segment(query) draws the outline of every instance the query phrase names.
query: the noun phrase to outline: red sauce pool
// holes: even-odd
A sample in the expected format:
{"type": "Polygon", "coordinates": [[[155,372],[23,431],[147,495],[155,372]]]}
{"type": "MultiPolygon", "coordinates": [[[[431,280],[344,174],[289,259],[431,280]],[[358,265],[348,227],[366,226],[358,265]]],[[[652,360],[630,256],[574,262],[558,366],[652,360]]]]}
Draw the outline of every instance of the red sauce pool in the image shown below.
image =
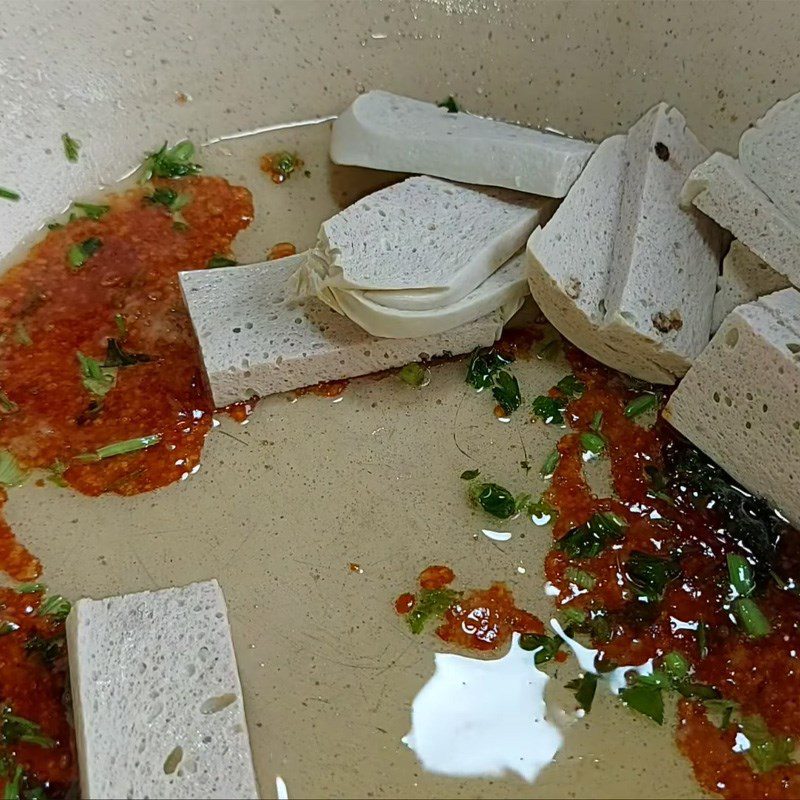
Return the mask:
{"type": "MultiPolygon", "coordinates": [[[[205,267],[214,254],[229,252],[233,238],[253,219],[251,193],[217,178],[195,177],[177,181],[155,181],[156,185],[190,195],[192,201],[181,211],[188,227],[178,231],[167,208],[142,200],[151,190],[141,188],[104,199],[111,209],[98,220],[81,218],[51,232],[18,264],[0,277],[0,388],[15,406],[13,413],[0,414],[0,450],[10,450],[22,467],[47,469],[59,462],[63,480],[79,492],[94,496],[109,492],[128,496],[164,486],[190,475],[197,467],[214,408],[203,382],[201,363],[188,314],[181,296],[177,272],[205,267]],[[76,352],[104,361],[108,338],[122,339],[125,351],[150,356],[149,361],[117,369],[115,386],[105,395],[100,409],[82,381],[76,352]],[[154,434],[161,436],[159,443],[145,450],[86,464],[75,461],[75,457],[117,442],[154,434]],[[71,245],[97,237],[103,245],[77,272],[66,259],[71,245]],[[124,318],[124,338],[116,322],[124,318]]],[[[41,725],[43,732],[59,742],[53,750],[21,744],[11,754],[33,780],[48,786],[47,796],[63,796],[77,777],[73,746],[63,704],[66,670],[63,659],[50,667],[24,648],[31,634],[63,636],[63,626],[26,612],[25,606],[38,606],[39,595],[18,595],[10,590],[0,590],[3,618],[20,624],[19,631],[0,637],[0,683],[3,701],[16,713],[41,725]]],[[[0,568],[17,580],[31,581],[41,573],[41,564],[15,539],[7,524],[0,519],[0,568]]],[[[7,495],[0,489],[0,507],[7,495]]]]}

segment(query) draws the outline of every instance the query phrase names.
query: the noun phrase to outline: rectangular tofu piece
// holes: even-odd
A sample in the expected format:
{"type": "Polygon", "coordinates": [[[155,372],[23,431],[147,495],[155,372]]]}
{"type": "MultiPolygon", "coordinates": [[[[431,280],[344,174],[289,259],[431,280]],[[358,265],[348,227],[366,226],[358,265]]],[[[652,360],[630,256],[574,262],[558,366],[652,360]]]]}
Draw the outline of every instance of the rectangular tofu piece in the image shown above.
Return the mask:
{"type": "Polygon", "coordinates": [[[304,387],[323,381],[350,378],[438,356],[466,353],[479,346],[490,346],[499,337],[506,319],[502,309],[444,333],[407,339],[383,339],[374,337],[315,298],[297,302],[287,302],[287,281],[307,257],[302,254],[254,265],[179,273],[180,283],[197,337],[215,404],[218,408],[239,401],[304,387]]]}
{"type": "Polygon", "coordinates": [[[553,325],[568,339],[601,362],[646,381],[670,384],[682,374],[709,339],[712,303],[722,244],[721,232],[700,214],[683,211],[678,205],[679,192],[693,165],[707,154],[686,125],[680,113],[662,103],[649,111],[625,136],[614,136],[602,143],[548,224],[534,232],[528,243],[530,288],[535,301],[553,325]]]}
{"type": "Polygon", "coordinates": [[[604,334],[615,348],[638,353],[657,364],[659,369],[677,377],[684,374],[693,360],[707,344],[710,337],[712,305],[722,252],[722,230],[694,209],[687,211],[679,207],[680,190],[693,168],[710,154],[690,130],[684,117],[676,108],[660,103],[645,114],[628,132],[626,144],[627,167],[605,306],[604,334]]]}
{"type": "Polygon", "coordinates": [[[253,766],[242,695],[224,598],[216,579],[183,587],[95,600],[85,599],[76,602],[66,622],[73,705],[82,794],[87,800],[111,798],[259,798],[253,766]]]}
{"type": "Polygon", "coordinates": [[[671,396],[663,416],[679,431],[751,492],[765,498],[796,526],[800,525],[800,495],[797,490],[800,473],[800,293],[794,288],[788,288],[736,308],[725,319],[709,345],[697,359],[671,396]]]}
{"type": "Polygon", "coordinates": [[[724,319],[735,307],[753,301],[764,295],[789,287],[790,283],[787,278],[774,270],[765,262],[736,239],[732,244],[723,262],[722,272],[717,281],[717,291],[714,298],[712,324],[712,330],[716,331],[724,319]]]}
{"type": "Polygon", "coordinates": [[[593,144],[533,129],[501,122],[461,112],[452,113],[434,104],[382,91],[371,91],[360,96],[341,114],[333,125],[330,153],[333,163],[436,176],[472,184],[503,187],[553,197],[564,197],[595,148],[593,144]]]}
{"type": "Polygon", "coordinates": [[[759,188],[750,180],[737,160],[718,151],[693,170],[681,192],[682,205],[692,204],[727,230],[775,270],[786,276],[793,285],[800,286],[800,226],[794,222],[759,188]]]}
{"type": "Polygon", "coordinates": [[[317,242],[292,285],[294,298],[314,295],[336,308],[336,302],[329,297],[330,289],[363,291],[366,299],[388,307],[404,310],[427,310],[448,306],[466,297],[521,249],[553,200],[508,190],[466,186],[420,175],[392,185],[359,200],[322,224],[317,242]]]}
{"type": "Polygon", "coordinates": [[[800,150],[800,92],[776,104],[759,120],[742,134],[739,144],[739,162],[744,172],[757,187],[762,190],[778,208],[797,225],[800,226],[800,172],[798,168],[798,154],[800,150]]]}

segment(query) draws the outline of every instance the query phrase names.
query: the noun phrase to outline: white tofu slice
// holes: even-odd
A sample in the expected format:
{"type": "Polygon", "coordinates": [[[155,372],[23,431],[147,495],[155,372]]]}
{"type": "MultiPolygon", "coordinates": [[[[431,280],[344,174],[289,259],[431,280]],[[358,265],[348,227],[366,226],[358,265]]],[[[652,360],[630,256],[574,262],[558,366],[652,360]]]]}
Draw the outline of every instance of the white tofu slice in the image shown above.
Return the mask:
{"type": "Polygon", "coordinates": [[[502,308],[504,317],[509,318],[522,304],[529,291],[526,275],[526,255],[522,250],[464,298],[446,307],[419,311],[394,309],[373,302],[363,292],[330,290],[338,305],[333,309],[343,314],[373,336],[392,338],[403,338],[435,335],[468,323],[502,308]]]}
{"type": "Polygon", "coordinates": [[[553,197],[564,197],[595,148],[593,144],[553,134],[463,113],[452,113],[433,104],[383,91],[372,91],[358,97],[339,117],[333,126],[330,154],[335,163],[410,173],[431,175],[472,184],[503,187],[553,197]]]}
{"type": "Polygon", "coordinates": [[[774,105],[769,111],[741,136],[739,146],[739,161],[744,172],[770,199],[780,210],[796,224],[800,226],[800,172],[798,168],[798,154],[800,150],[800,92],[774,105]]]}
{"type": "Polygon", "coordinates": [[[721,249],[721,232],[699,214],[680,209],[677,200],[681,188],[693,165],[707,155],[678,111],[662,103],[649,111],[625,136],[614,136],[602,143],[548,225],[536,230],[529,241],[529,282],[534,299],[554,326],[576,345],[605,364],[645,380],[673,384],[709,340],[712,303],[721,249]]]}
{"type": "Polygon", "coordinates": [[[459,301],[475,289],[521,248],[552,202],[548,199],[506,190],[471,187],[423,176],[408,179],[363,198],[322,224],[316,246],[294,280],[292,292],[296,298],[314,295],[336,306],[329,289],[364,291],[366,298],[384,306],[407,310],[426,310],[443,307],[459,301]]]}
{"type": "Polygon", "coordinates": [[[777,272],[740,242],[734,240],[723,262],[722,273],[717,280],[717,292],[714,298],[712,326],[713,331],[717,330],[726,316],[737,306],[750,302],[764,295],[789,287],[790,283],[784,276],[777,272]]]}
{"type": "Polygon", "coordinates": [[[439,335],[404,339],[378,339],[314,298],[298,302],[286,302],[286,286],[289,278],[306,258],[306,253],[290,257],[255,265],[180,273],[180,283],[196,333],[215,404],[219,407],[238,401],[303,387],[322,381],[349,378],[440,355],[466,353],[477,347],[490,345],[498,338],[507,319],[501,310],[439,335]]]}
{"type": "Polygon", "coordinates": [[[67,619],[69,662],[82,794],[88,800],[103,798],[259,798],[252,760],[241,689],[223,594],[215,579],[182,587],[97,600],[78,600],[67,619]]]}
{"type": "Polygon", "coordinates": [[[725,154],[717,152],[693,170],[681,193],[681,202],[685,207],[690,203],[717,222],[778,272],[786,276],[794,286],[800,285],[800,227],[782,212],[747,176],[737,160],[725,154]]]}
{"type": "Polygon", "coordinates": [[[797,491],[800,474],[800,294],[795,288],[788,288],[737,308],[727,316],[709,345],[696,360],[669,400],[663,415],[673,426],[753,493],[764,497],[796,526],[800,525],[800,496],[797,491]]]}

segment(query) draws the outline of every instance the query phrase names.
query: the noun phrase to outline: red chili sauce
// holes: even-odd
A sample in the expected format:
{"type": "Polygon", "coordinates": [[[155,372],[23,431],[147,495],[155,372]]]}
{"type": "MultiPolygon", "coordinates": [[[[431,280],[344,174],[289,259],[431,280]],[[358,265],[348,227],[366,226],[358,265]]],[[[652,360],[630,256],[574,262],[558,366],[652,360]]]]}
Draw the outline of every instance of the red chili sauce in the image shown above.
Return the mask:
{"type": "MultiPolygon", "coordinates": [[[[128,496],[161,487],[188,476],[198,464],[204,440],[212,424],[213,405],[203,382],[201,362],[177,277],[179,271],[205,268],[213,255],[228,252],[234,237],[253,219],[251,193],[217,178],[193,177],[178,181],[154,181],[154,185],[192,197],[181,213],[186,225],[176,225],[167,207],[144,200],[153,188],[138,188],[103,200],[111,209],[98,220],[80,217],[51,232],[18,264],[0,277],[0,388],[8,399],[0,416],[0,450],[9,450],[23,469],[51,469],[78,492],[93,496],[109,492],[128,496]],[[109,338],[115,338],[127,352],[147,356],[147,361],[117,368],[115,384],[100,401],[84,386],[77,352],[104,362],[109,338]],[[87,464],[74,459],[117,442],[155,434],[162,438],[151,448],[87,464]],[[76,270],[67,257],[71,246],[96,238],[102,245],[76,270]]],[[[73,747],[63,704],[66,675],[63,653],[46,661],[26,644],[32,636],[63,638],[63,624],[34,614],[42,595],[0,590],[1,621],[13,621],[21,628],[0,638],[0,692],[11,712],[36,723],[57,745],[50,749],[27,744],[3,748],[1,753],[25,769],[26,781],[45,786],[49,797],[63,796],[77,777],[73,747]]],[[[14,538],[9,526],[0,519],[0,568],[17,580],[34,580],[42,567],[14,538]]],[[[7,495],[0,488],[0,506],[7,495]]]]}
{"type": "MultiPolygon", "coordinates": [[[[653,477],[660,472],[670,481],[673,455],[690,446],[660,417],[649,429],[626,417],[623,410],[642,390],[574,349],[569,355],[575,374],[587,386],[583,395],[568,404],[564,417],[574,432],[567,433],[558,444],[560,459],[545,499],[559,512],[552,534],[556,541],[600,511],[613,511],[629,523],[621,539],[595,557],[571,560],[564,552],[552,549],[545,562],[546,577],[559,589],[558,608],[576,608],[589,612],[604,611],[611,626],[603,641],[594,641],[603,662],[634,665],[676,650],[693,666],[692,680],[715,688],[725,699],[737,702],[740,716],[760,715],[771,733],[800,739],[800,597],[770,579],[756,601],[772,627],[768,636],[749,638],[725,606],[731,592],[725,556],[729,553],[749,554],[747,540],[730,530],[719,509],[707,505],[687,481],[674,480],[662,499],[653,477]],[[670,556],[680,565],[681,575],[670,581],[658,602],[641,603],[624,567],[633,550],[657,556],[670,556]],[[594,497],[584,477],[580,433],[588,431],[598,412],[602,412],[602,430],[616,495],[614,499],[594,497]],[[593,588],[580,590],[564,574],[568,567],[584,569],[597,579],[593,588]]],[[[800,765],[778,766],[764,773],[755,772],[743,755],[732,751],[737,725],[721,730],[709,721],[703,702],[682,699],[678,732],[679,746],[690,759],[702,788],[729,797],[800,797],[800,765]]],[[[788,584],[800,575],[800,533],[786,526],[781,533],[772,565],[788,584]]]]}

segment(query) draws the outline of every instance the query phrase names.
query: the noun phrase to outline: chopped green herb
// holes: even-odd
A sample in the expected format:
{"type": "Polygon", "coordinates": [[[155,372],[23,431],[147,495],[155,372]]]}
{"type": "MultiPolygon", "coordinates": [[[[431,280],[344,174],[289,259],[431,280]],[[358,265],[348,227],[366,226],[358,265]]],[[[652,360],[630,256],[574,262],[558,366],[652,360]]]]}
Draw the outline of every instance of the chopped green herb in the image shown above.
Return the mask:
{"type": "Polygon", "coordinates": [[[125,317],[117,312],[114,317],[114,321],[118,332],[118,337],[119,341],[123,341],[127,336],[127,323],[125,317]]]}
{"type": "Polygon", "coordinates": [[[748,636],[752,638],[760,638],[769,634],[772,629],[768,620],[755,601],[750,598],[739,598],[734,601],[733,606],[734,612],[737,620],[748,636]]]}
{"type": "Polygon", "coordinates": [[[637,681],[631,686],[620,691],[619,696],[628,707],[650,718],[659,725],[663,725],[664,713],[664,703],[662,693],[662,687],[654,683],[642,682],[642,676],[638,676],[637,681]]]}
{"type": "Polygon", "coordinates": [[[583,626],[586,622],[586,613],[576,608],[567,607],[563,612],[561,616],[561,620],[562,626],[566,629],[583,626]]]}
{"type": "Polygon", "coordinates": [[[592,421],[589,426],[590,430],[594,432],[600,434],[602,425],[604,415],[602,411],[599,411],[594,414],[592,421]]]}
{"type": "Polygon", "coordinates": [[[540,418],[547,424],[564,425],[564,420],[563,413],[566,407],[566,402],[565,398],[554,398],[544,395],[540,395],[535,398],[532,404],[532,410],[534,414],[540,418]]]}
{"type": "Polygon", "coordinates": [[[430,371],[418,363],[411,363],[404,366],[398,373],[398,377],[405,383],[415,388],[421,388],[429,383],[430,379],[430,371]]]}
{"type": "Polygon", "coordinates": [[[540,473],[542,478],[546,479],[552,476],[559,463],[560,457],[558,450],[553,450],[547,457],[541,468],[540,473]]]}
{"type": "Polygon", "coordinates": [[[110,211],[110,205],[100,205],[78,202],[73,203],[73,207],[83,212],[86,217],[93,220],[99,220],[110,211]]]}
{"type": "Polygon", "coordinates": [[[18,404],[11,400],[3,390],[0,390],[0,412],[7,414],[16,413],[19,409],[18,404]]]}
{"type": "Polygon", "coordinates": [[[684,680],[688,677],[690,667],[689,663],[681,653],[675,651],[667,653],[664,657],[663,662],[664,669],[669,677],[674,682],[679,682],[684,680]]]}
{"type": "Polygon", "coordinates": [[[593,589],[596,584],[596,578],[590,573],[575,567],[569,566],[565,571],[565,577],[581,589],[589,590],[593,589]]]}
{"type": "Polygon", "coordinates": [[[298,160],[297,156],[285,151],[273,157],[271,161],[272,169],[286,180],[296,169],[298,160]]]}
{"type": "Polygon", "coordinates": [[[792,764],[795,744],[791,738],[779,735],[772,735],[761,717],[755,716],[747,716],[742,719],[740,725],[742,732],[749,742],[750,746],[746,754],[758,772],[768,772],[776,767],[792,764]]]}
{"type": "Polygon", "coordinates": [[[26,472],[22,470],[13,454],[7,450],[0,450],[0,486],[9,487],[19,486],[24,482],[27,476],[26,472]]]}
{"type": "Polygon", "coordinates": [[[534,655],[534,663],[538,665],[549,662],[555,657],[563,643],[563,640],[557,636],[552,637],[545,634],[537,634],[527,633],[521,635],[519,641],[519,645],[523,650],[530,651],[536,651],[534,655]]]}
{"type": "Polygon", "coordinates": [[[63,621],[68,615],[71,609],[71,603],[60,595],[52,595],[43,600],[37,612],[37,616],[49,616],[59,621],[63,621]]]}
{"type": "Polygon", "coordinates": [[[114,338],[107,338],[107,351],[105,361],[102,366],[105,368],[124,367],[135,365],[152,361],[151,357],[145,354],[126,352],[118,340],[114,338]]]}
{"type": "Polygon", "coordinates": [[[417,634],[421,633],[429,619],[443,617],[449,607],[461,597],[460,593],[450,589],[443,588],[432,590],[421,590],[414,607],[407,616],[407,620],[412,633],[417,634]]]}
{"type": "Polygon", "coordinates": [[[216,254],[208,260],[207,268],[211,269],[229,267],[238,265],[237,261],[220,254],[216,254]]]}
{"type": "Polygon", "coordinates": [[[63,229],[65,227],[64,224],[57,222],[49,222],[51,223],[47,223],[47,228],[52,231],[55,230],[63,229]]]}
{"type": "Polygon", "coordinates": [[[32,346],[33,343],[25,325],[21,322],[17,322],[15,326],[15,340],[21,345],[28,347],[32,346]]]}
{"type": "Polygon", "coordinates": [[[541,525],[545,524],[558,513],[548,502],[541,498],[539,500],[528,502],[526,510],[536,525],[541,525]]]}
{"type": "Polygon", "coordinates": [[[93,358],[85,356],[80,352],[76,354],[80,367],[80,372],[84,388],[92,394],[98,397],[102,398],[112,389],[115,384],[116,378],[116,370],[103,366],[100,362],[93,358]]]}
{"type": "Polygon", "coordinates": [[[194,145],[187,139],[169,149],[166,142],[157,152],[148,155],[142,165],[142,175],[140,182],[145,183],[154,177],[171,178],[175,179],[197,174],[201,171],[202,167],[190,161],[194,155],[194,145]]]}
{"type": "Polygon", "coordinates": [[[180,194],[171,188],[161,187],[154,188],[153,195],[144,196],[144,201],[153,204],[158,204],[163,205],[172,211],[178,211],[187,205],[192,200],[189,196],[184,194],[180,194]]]}
{"type": "Polygon", "coordinates": [[[20,765],[16,765],[15,770],[11,779],[12,780],[7,781],[3,791],[3,800],[20,800],[22,788],[23,770],[20,765]]]}
{"type": "Polygon", "coordinates": [[[46,585],[41,583],[25,583],[27,584],[22,584],[15,589],[18,594],[27,594],[40,593],[46,591],[46,585]]]}
{"type": "Polygon", "coordinates": [[[681,569],[678,563],[668,558],[655,556],[639,551],[632,551],[625,566],[625,568],[629,582],[648,601],[655,602],[660,598],[669,583],[681,575],[681,569]]]}
{"type": "Polygon", "coordinates": [[[470,487],[469,494],[472,501],[480,506],[489,514],[500,519],[506,519],[517,513],[517,505],[514,495],[505,488],[494,483],[479,483],[470,487]]]}
{"type": "Polygon", "coordinates": [[[57,486],[65,489],[68,485],[63,476],[69,466],[57,458],[49,468],[50,473],[47,480],[57,486]]]}
{"type": "Polygon", "coordinates": [[[688,681],[677,682],[674,687],[681,695],[687,698],[692,698],[704,701],[715,700],[720,697],[720,693],[713,687],[688,681]]]}
{"type": "Polygon", "coordinates": [[[749,597],[754,591],[756,587],[755,575],[751,566],[747,559],[742,555],[734,553],[729,553],[726,557],[728,572],[731,585],[737,597],[749,597]]]}
{"type": "Polygon", "coordinates": [[[584,432],[580,434],[580,442],[584,451],[591,453],[595,455],[599,455],[604,451],[606,444],[605,439],[599,434],[592,432],[584,432]]]}
{"type": "Polygon", "coordinates": [[[586,388],[584,383],[573,374],[568,374],[558,381],[556,388],[563,394],[573,399],[579,397],[584,393],[586,388]]]}
{"type": "Polygon", "coordinates": [[[705,622],[701,620],[698,624],[697,629],[697,639],[699,654],[701,659],[706,658],[708,654],[707,637],[707,626],[705,622]]]}
{"type": "Polygon", "coordinates": [[[97,253],[102,248],[102,241],[96,237],[91,237],[80,243],[71,244],[67,254],[67,260],[72,270],[77,271],[84,267],[87,261],[97,253]]]}
{"type": "Polygon", "coordinates": [[[480,469],[473,469],[469,470],[466,470],[460,474],[460,479],[469,481],[475,479],[480,473],[480,469]]]}
{"type": "Polygon", "coordinates": [[[634,419],[656,407],[658,403],[658,396],[653,394],[644,394],[637,397],[628,404],[624,411],[624,415],[630,419],[634,419]]]}
{"type": "Polygon", "coordinates": [[[61,137],[66,158],[70,162],[74,163],[78,161],[79,152],[81,145],[79,141],[72,138],[68,133],[64,133],[61,137]]]}
{"type": "Polygon", "coordinates": [[[451,95],[444,100],[436,104],[438,107],[446,109],[448,113],[457,113],[461,111],[461,109],[455,98],[451,95]]]}
{"type": "Polygon", "coordinates": [[[96,452],[82,454],[76,457],[76,460],[86,463],[93,462],[121,455],[125,455],[152,447],[161,441],[160,433],[122,441],[101,447],[96,452]]]}
{"type": "Polygon", "coordinates": [[[9,708],[4,708],[2,716],[0,735],[3,744],[7,745],[19,743],[29,743],[45,748],[51,748],[56,744],[53,740],[43,735],[39,725],[27,719],[11,714],[9,708]]]}
{"type": "Polygon", "coordinates": [[[590,712],[597,688],[598,676],[590,672],[585,672],[582,678],[571,681],[566,685],[566,688],[573,690],[579,707],[587,713],[590,712]]]}
{"type": "Polygon", "coordinates": [[[479,391],[491,387],[498,372],[513,361],[491,348],[490,350],[477,350],[472,354],[465,381],[479,391]]]}
{"type": "Polygon", "coordinates": [[[555,544],[555,548],[565,553],[571,558],[591,558],[597,556],[613,541],[620,539],[627,524],[624,520],[611,512],[596,513],[584,524],[571,529],[560,539],[555,544]]]}
{"type": "Polygon", "coordinates": [[[21,195],[14,191],[0,186],[0,198],[16,202],[21,199],[21,195]]]}
{"type": "Polygon", "coordinates": [[[39,656],[46,666],[52,665],[55,661],[61,657],[65,649],[65,640],[63,637],[45,638],[36,634],[32,634],[27,640],[25,644],[26,653],[32,656],[39,656]]]}
{"type": "Polygon", "coordinates": [[[537,359],[551,361],[556,357],[561,348],[562,343],[560,338],[555,338],[544,344],[537,354],[537,359]]]}
{"type": "Polygon", "coordinates": [[[491,391],[495,399],[502,408],[506,414],[510,414],[520,406],[521,402],[521,397],[519,385],[516,377],[504,370],[500,370],[495,377],[496,384],[491,391]]]}

